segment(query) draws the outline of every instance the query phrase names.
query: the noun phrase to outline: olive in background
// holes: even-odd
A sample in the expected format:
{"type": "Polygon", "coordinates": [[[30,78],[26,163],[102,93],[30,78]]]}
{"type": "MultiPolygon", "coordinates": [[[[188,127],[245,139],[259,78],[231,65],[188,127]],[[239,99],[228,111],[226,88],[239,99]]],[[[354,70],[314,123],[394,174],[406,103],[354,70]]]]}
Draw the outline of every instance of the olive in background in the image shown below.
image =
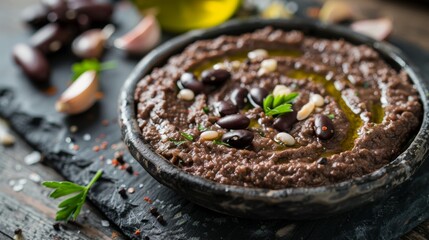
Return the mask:
{"type": "Polygon", "coordinates": [[[47,18],[47,16],[49,12],[48,8],[40,4],[34,4],[36,5],[31,5],[27,7],[22,11],[21,16],[22,20],[28,25],[32,27],[37,29],[45,25],[49,22],[47,18]]]}
{"type": "Polygon", "coordinates": [[[46,25],[40,29],[31,37],[30,41],[30,45],[40,50],[42,53],[47,54],[51,53],[56,52],[66,45],[67,45],[71,42],[75,35],[75,30],[71,28],[63,26],[59,24],[55,23],[51,23],[46,25]]]}
{"type": "Polygon", "coordinates": [[[48,62],[45,56],[37,49],[25,44],[17,44],[13,49],[13,56],[14,60],[24,73],[28,77],[32,80],[37,83],[48,83],[50,76],[50,67],[48,62]]]}

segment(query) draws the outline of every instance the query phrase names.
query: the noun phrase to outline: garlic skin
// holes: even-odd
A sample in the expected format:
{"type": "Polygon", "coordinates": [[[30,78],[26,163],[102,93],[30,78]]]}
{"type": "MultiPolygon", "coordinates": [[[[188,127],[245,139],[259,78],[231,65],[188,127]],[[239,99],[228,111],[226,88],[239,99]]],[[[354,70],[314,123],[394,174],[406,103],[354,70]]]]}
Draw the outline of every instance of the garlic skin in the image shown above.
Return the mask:
{"type": "Polygon", "coordinates": [[[393,27],[392,21],[390,19],[386,18],[379,18],[381,19],[365,20],[357,21],[351,24],[351,29],[357,32],[368,36],[380,41],[385,39],[389,36],[392,31],[393,27]]]}
{"type": "Polygon", "coordinates": [[[324,3],[320,11],[319,15],[319,19],[323,22],[332,23],[336,23],[353,18],[355,14],[355,12],[353,8],[347,3],[342,1],[343,0],[329,0],[324,3]]]}
{"type": "Polygon", "coordinates": [[[102,29],[94,29],[88,30],[84,32],[75,39],[72,44],[72,50],[74,54],[78,57],[83,59],[87,59],[92,58],[99,59],[103,53],[106,41],[114,33],[115,29],[113,25],[110,24],[102,29]]]}
{"type": "Polygon", "coordinates": [[[123,36],[119,38],[114,41],[114,46],[119,49],[123,50],[131,54],[142,54],[147,52],[156,46],[159,42],[161,37],[161,33],[160,26],[157,20],[154,15],[147,15],[136,27],[129,32],[123,36]]]}
{"type": "Polygon", "coordinates": [[[55,107],[57,111],[67,114],[76,114],[81,113],[87,110],[95,103],[97,99],[98,83],[98,77],[96,71],[91,70],[84,73],[67,88],[60,97],[56,103],[55,107]]]}

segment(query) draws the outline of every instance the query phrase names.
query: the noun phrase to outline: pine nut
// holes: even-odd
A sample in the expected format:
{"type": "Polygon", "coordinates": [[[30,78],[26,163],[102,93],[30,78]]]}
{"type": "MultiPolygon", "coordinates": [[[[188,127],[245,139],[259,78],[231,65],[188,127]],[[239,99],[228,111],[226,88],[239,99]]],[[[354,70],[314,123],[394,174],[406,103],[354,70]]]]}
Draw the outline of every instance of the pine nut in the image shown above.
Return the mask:
{"type": "Polygon", "coordinates": [[[319,94],[312,94],[310,98],[310,102],[313,102],[316,107],[320,107],[324,105],[324,98],[319,94]]]}
{"type": "Polygon", "coordinates": [[[276,70],[277,68],[277,61],[274,59],[266,59],[261,62],[261,68],[265,69],[268,72],[272,72],[276,70]]]}
{"type": "Polygon", "coordinates": [[[282,143],[288,146],[292,146],[294,145],[296,141],[295,141],[294,137],[289,134],[285,132],[279,132],[275,137],[275,141],[282,143]]]}
{"type": "Polygon", "coordinates": [[[231,63],[232,68],[235,69],[239,69],[241,64],[241,62],[237,60],[233,61],[231,63]]]}
{"type": "Polygon", "coordinates": [[[309,102],[306,104],[298,111],[297,116],[297,120],[300,121],[306,119],[313,111],[315,107],[314,103],[313,102],[309,102]]]}
{"type": "Polygon", "coordinates": [[[255,50],[254,50],[250,52],[248,52],[248,58],[252,61],[266,58],[268,56],[268,52],[266,50],[262,49],[257,49],[255,50]]]}
{"type": "Polygon", "coordinates": [[[177,94],[178,99],[189,101],[193,100],[195,95],[193,91],[189,89],[183,89],[179,91],[178,96],[177,94]]]}
{"type": "Polygon", "coordinates": [[[226,67],[224,63],[216,63],[213,67],[213,69],[226,69],[226,67]]]}
{"type": "Polygon", "coordinates": [[[200,138],[203,140],[213,140],[217,139],[219,135],[218,132],[214,131],[206,131],[202,133],[201,132],[200,138]]]}
{"type": "Polygon", "coordinates": [[[269,72],[265,69],[264,68],[260,68],[257,73],[257,76],[262,76],[266,74],[267,73],[269,72]]]}
{"type": "Polygon", "coordinates": [[[291,91],[288,87],[287,87],[284,85],[276,85],[273,91],[273,95],[276,96],[286,95],[292,92],[291,91]]]}

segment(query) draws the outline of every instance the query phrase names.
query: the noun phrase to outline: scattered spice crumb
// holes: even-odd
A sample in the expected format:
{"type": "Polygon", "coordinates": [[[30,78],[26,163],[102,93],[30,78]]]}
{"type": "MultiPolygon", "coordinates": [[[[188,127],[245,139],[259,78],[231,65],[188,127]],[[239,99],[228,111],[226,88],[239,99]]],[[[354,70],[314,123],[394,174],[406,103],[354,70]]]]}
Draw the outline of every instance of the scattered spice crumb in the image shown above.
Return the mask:
{"type": "Polygon", "coordinates": [[[150,207],[149,212],[154,216],[158,216],[159,214],[158,209],[155,207],[150,207]]]}
{"type": "Polygon", "coordinates": [[[24,162],[28,165],[33,165],[40,162],[43,158],[41,153],[37,151],[33,151],[33,152],[29,154],[26,157],[25,155],[24,162]]]}
{"type": "Polygon", "coordinates": [[[80,146],[76,144],[73,145],[73,150],[78,151],[80,148],[80,146]]]}
{"type": "Polygon", "coordinates": [[[308,9],[307,7],[306,13],[308,17],[313,18],[318,18],[320,12],[320,8],[314,7],[309,7],[308,9]]]}
{"type": "Polygon", "coordinates": [[[108,143],[109,142],[105,141],[101,143],[100,148],[103,150],[107,149],[108,143]]]}
{"type": "Polygon", "coordinates": [[[110,225],[109,221],[105,220],[101,220],[101,225],[104,227],[109,227],[110,225]]]}
{"type": "Polygon", "coordinates": [[[111,239],[112,237],[112,239],[116,239],[119,238],[120,235],[119,232],[115,231],[112,231],[111,239]]]}
{"type": "Polygon", "coordinates": [[[34,182],[36,183],[40,183],[41,182],[41,178],[40,175],[39,175],[35,173],[31,173],[29,176],[29,179],[34,182]]]}
{"type": "Polygon", "coordinates": [[[162,215],[158,215],[157,217],[157,221],[161,224],[164,225],[166,223],[162,215]]]}
{"type": "Polygon", "coordinates": [[[126,198],[127,197],[126,190],[124,187],[120,187],[120,190],[119,188],[118,192],[122,198],[126,198]]]}
{"type": "Polygon", "coordinates": [[[76,133],[78,131],[78,127],[74,125],[72,125],[71,127],[70,125],[69,131],[72,133],[76,133]]]}
{"type": "Polygon", "coordinates": [[[143,188],[144,185],[143,184],[139,184],[138,186],[139,188],[143,188]]]}
{"type": "Polygon", "coordinates": [[[140,236],[141,232],[140,229],[136,229],[138,230],[135,230],[134,235],[136,236],[140,236]]]}
{"type": "Polygon", "coordinates": [[[83,140],[86,141],[90,141],[91,139],[91,135],[88,133],[87,133],[83,135],[83,140]]]}
{"type": "Polygon", "coordinates": [[[149,197],[145,196],[147,197],[144,197],[144,201],[149,202],[147,203],[152,203],[152,201],[149,197]]]}
{"type": "Polygon", "coordinates": [[[119,164],[118,160],[116,159],[112,159],[111,164],[114,166],[118,166],[119,164]]]}
{"type": "Polygon", "coordinates": [[[104,98],[104,93],[102,92],[96,92],[95,96],[97,100],[100,100],[104,98]]]}
{"type": "Polygon", "coordinates": [[[103,120],[102,120],[101,124],[104,126],[108,126],[109,124],[109,120],[105,119],[103,120]]]}
{"type": "Polygon", "coordinates": [[[135,189],[131,187],[129,188],[128,189],[128,193],[132,194],[135,193],[135,189]]]}
{"type": "Polygon", "coordinates": [[[116,158],[118,162],[122,164],[126,163],[125,162],[123,157],[124,155],[125,154],[121,151],[117,151],[119,152],[115,152],[114,157],[115,155],[115,160],[116,158]]]}
{"type": "Polygon", "coordinates": [[[131,165],[129,165],[126,167],[126,171],[131,174],[133,174],[133,169],[131,165]]]}
{"type": "Polygon", "coordinates": [[[60,230],[60,226],[61,224],[62,223],[56,222],[52,225],[54,229],[54,230],[59,231],[60,230]]]}
{"type": "Polygon", "coordinates": [[[95,146],[91,149],[95,152],[99,152],[100,148],[99,146],[95,146]]]}
{"type": "Polygon", "coordinates": [[[51,86],[43,90],[43,92],[45,95],[52,96],[56,94],[57,92],[57,88],[55,86],[51,86]]]}
{"type": "Polygon", "coordinates": [[[23,234],[22,233],[22,229],[20,228],[18,228],[14,230],[14,234],[19,235],[23,234]]]}
{"type": "Polygon", "coordinates": [[[100,159],[101,161],[105,159],[104,155],[100,155],[99,157],[99,161],[100,159]]]}

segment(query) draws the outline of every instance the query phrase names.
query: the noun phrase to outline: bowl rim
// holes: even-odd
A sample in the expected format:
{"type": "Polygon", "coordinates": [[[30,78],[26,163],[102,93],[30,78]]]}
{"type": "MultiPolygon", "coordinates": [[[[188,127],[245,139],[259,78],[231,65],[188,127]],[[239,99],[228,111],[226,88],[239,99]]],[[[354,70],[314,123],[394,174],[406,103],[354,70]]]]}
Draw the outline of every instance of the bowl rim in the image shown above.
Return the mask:
{"type": "Polygon", "coordinates": [[[414,65],[409,61],[399,49],[386,42],[381,42],[352,31],[344,26],[332,25],[312,20],[300,19],[275,19],[265,20],[257,18],[242,20],[233,20],[213,28],[201,30],[195,30],[176,37],[164,43],[145,56],[137,65],[127,79],[122,88],[119,98],[119,111],[122,137],[127,146],[131,147],[139,152],[130,151],[133,156],[154,178],[159,180],[159,176],[157,176],[147,169],[148,165],[140,161],[141,156],[156,167],[160,174],[171,177],[171,181],[177,181],[188,186],[208,190],[212,193],[221,195],[226,194],[244,197],[276,199],[280,200],[290,196],[317,195],[323,195],[332,191],[337,192],[355,187],[369,190],[386,185],[386,178],[394,180],[397,185],[408,179],[428,156],[429,150],[424,150],[417,155],[413,152],[429,142],[428,138],[429,128],[429,95],[427,83],[423,81],[414,65]],[[146,143],[139,129],[136,116],[136,108],[134,98],[134,94],[137,84],[144,75],[151,71],[154,67],[151,61],[164,55],[168,55],[166,59],[177,53],[177,48],[181,51],[189,44],[200,39],[211,39],[215,36],[219,36],[228,29],[244,26],[255,25],[253,31],[264,26],[270,26],[281,29],[278,25],[287,26],[291,29],[302,30],[298,27],[304,27],[329,34],[334,34],[336,39],[342,38],[348,41],[368,45],[383,55],[384,58],[388,58],[406,72],[416,88],[419,94],[423,109],[423,115],[420,129],[406,149],[395,159],[378,170],[360,177],[328,185],[313,187],[304,187],[275,189],[255,188],[223,184],[206,179],[202,177],[189,174],[172,164],[166,159],[153,151],[150,145],[146,143]],[[405,169],[406,177],[397,179],[401,174],[400,169],[405,169]]]}

